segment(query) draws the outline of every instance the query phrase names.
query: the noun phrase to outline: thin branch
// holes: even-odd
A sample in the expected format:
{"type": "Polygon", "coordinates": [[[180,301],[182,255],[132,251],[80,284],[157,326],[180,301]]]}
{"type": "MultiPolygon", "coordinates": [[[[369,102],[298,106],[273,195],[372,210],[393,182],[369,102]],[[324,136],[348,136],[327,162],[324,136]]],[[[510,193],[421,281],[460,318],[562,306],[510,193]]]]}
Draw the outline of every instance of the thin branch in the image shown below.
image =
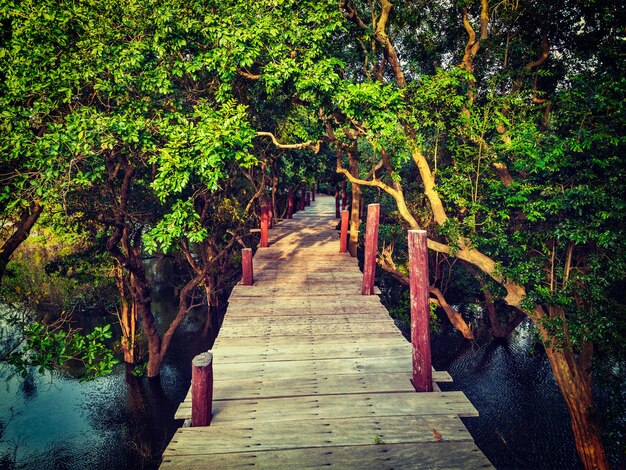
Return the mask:
{"type": "Polygon", "coordinates": [[[270,137],[275,146],[282,149],[299,149],[308,148],[314,150],[315,154],[319,153],[321,141],[309,141],[301,143],[295,144],[281,144],[271,132],[265,132],[259,131],[256,133],[256,137],[270,137]]]}

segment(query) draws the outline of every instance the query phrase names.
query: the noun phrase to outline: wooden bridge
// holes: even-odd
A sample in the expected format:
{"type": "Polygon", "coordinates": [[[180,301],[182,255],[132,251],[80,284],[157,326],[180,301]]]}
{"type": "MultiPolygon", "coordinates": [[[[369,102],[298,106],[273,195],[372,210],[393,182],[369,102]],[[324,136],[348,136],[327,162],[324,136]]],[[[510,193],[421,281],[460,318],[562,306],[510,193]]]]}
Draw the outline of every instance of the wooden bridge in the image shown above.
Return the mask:
{"type": "MultiPolygon", "coordinates": [[[[298,469],[324,467],[369,469],[460,468],[491,468],[491,464],[477,447],[459,417],[476,417],[478,413],[462,392],[443,392],[434,384],[434,392],[416,393],[411,382],[411,344],[402,336],[377,296],[361,296],[361,274],[356,259],[340,253],[334,198],[319,195],[314,203],[270,230],[270,247],[258,249],[254,258],[254,286],[237,285],[231,295],[226,316],[213,349],[213,419],[209,427],[183,427],[176,432],[164,453],[161,468],[235,469],[245,467],[298,469]]],[[[191,418],[191,397],[190,393],[178,409],[176,419],[191,418]]],[[[433,372],[434,382],[452,381],[447,372],[433,372]]]]}

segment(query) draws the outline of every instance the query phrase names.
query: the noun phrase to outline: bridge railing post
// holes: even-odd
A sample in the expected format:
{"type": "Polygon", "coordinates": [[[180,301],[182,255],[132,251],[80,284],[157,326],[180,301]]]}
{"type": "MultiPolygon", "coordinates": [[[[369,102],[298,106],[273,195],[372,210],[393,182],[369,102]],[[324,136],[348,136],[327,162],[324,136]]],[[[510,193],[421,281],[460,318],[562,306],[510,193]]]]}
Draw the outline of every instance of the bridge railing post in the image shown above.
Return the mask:
{"type": "Polygon", "coordinates": [[[314,202],[315,202],[315,197],[317,189],[317,183],[315,183],[312,188],[311,193],[311,201],[314,202]]]}
{"type": "Polygon", "coordinates": [[[340,248],[339,253],[347,253],[347,236],[349,220],[349,210],[343,210],[342,213],[341,225],[340,238],[340,248]]]}
{"type": "Polygon", "coordinates": [[[288,207],[287,216],[288,220],[293,218],[294,208],[294,201],[293,188],[289,188],[288,201],[288,207]]]}
{"type": "Polygon", "coordinates": [[[361,291],[362,295],[374,295],[374,285],[376,266],[376,259],[379,223],[380,209],[380,204],[369,204],[367,214],[365,247],[363,273],[362,287],[361,291]]]}
{"type": "Polygon", "coordinates": [[[306,206],[310,206],[311,202],[311,191],[307,191],[306,194],[306,206]]]}
{"type": "Polygon", "coordinates": [[[254,281],[253,273],[253,269],[252,248],[243,248],[241,252],[242,260],[242,281],[243,285],[249,286],[253,285],[254,281]]]}
{"type": "Polygon", "coordinates": [[[305,210],[306,200],[306,188],[304,185],[301,189],[301,195],[300,206],[300,210],[305,210]]]}
{"type": "Polygon", "coordinates": [[[209,426],[212,418],[213,377],[212,361],[213,357],[212,352],[204,352],[194,357],[192,364],[192,408],[191,427],[205,426],[209,426]]]}
{"type": "Polygon", "coordinates": [[[269,212],[268,215],[268,228],[271,229],[273,228],[274,218],[274,212],[273,205],[271,202],[268,207],[269,212]]]}
{"type": "Polygon", "coordinates": [[[414,387],[417,392],[433,392],[432,377],[432,366],[430,342],[430,320],[428,259],[427,238],[427,232],[423,230],[408,230],[408,237],[410,288],[411,332],[412,354],[413,382],[414,387]]]}
{"type": "Polygon", "coordinates": [[[261,207],[261,234],[260,247],[264,248],[269,246],[269,209],[267,204],[263,204],[261,207]]]}

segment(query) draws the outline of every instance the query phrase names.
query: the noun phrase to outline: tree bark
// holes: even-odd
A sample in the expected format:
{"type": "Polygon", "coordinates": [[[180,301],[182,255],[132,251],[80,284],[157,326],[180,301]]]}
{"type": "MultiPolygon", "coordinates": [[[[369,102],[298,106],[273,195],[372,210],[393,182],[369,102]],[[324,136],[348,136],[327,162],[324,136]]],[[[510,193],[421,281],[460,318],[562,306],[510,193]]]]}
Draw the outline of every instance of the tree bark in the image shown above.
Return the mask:
{"type": "MultiPolygon", "coordinates": [[[[361,221],[360,217],[362,201],[362,193],[360,185],[357,183],[351,182],[351,191],[352,195],[348,245],[348,251],[352,257],[356,258],[359,238],[359,230],[361,221]]],[[[352,175],[358,178],[359,174],[358,162],[354,153],[357,149],[355,144],[348,153],[350,164],[350,171],[352,175]]]]}
{"type": "Polygon", "coordinates": [[[43,209],[39,202],[35,201],[22,211],[20,219],[13,226],[14,230],[10,237],[6,240],[0,248],[0,282],[6,271],[6,267],[13,254],[17,249],[28,237],[32,228],[42,213],[43,209]]]}

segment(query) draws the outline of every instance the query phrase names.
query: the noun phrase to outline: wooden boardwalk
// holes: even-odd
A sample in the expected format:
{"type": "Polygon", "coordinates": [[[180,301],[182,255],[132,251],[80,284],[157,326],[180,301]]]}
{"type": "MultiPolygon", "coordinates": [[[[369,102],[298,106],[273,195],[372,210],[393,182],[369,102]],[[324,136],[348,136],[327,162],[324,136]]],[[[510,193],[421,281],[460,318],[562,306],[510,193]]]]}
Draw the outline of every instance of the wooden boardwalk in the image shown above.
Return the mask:
{"type": "MultiPolygon", "coordinates": [[[[177,431],[164,453],[161,468],[233,469],[245,467],[294,469],[328,467],[344,469],[491,468],[491,464],[477,447],[459,417],[475,417],[478,413],[462,392],[441,392],[436,385],[433,393],[415,393],[411,383],[411,346],[400,333],[377,296],[360,296],[362,274],[355,259],[339,252],[334,198],[319,195],[317,201],[270,231],[270,247],[259,249],[254,258],[254,286],[237,285],[231,295],[225,319],[213,349],[214,386],[213,419],[210,427],[183,427],[177,431]]],[[[191,398],[189,394],[176,413],[177,420],[191,417],[191,398]]],[[[433,372],[434,381],[451,381],[447,372],[433,372]]]]}

